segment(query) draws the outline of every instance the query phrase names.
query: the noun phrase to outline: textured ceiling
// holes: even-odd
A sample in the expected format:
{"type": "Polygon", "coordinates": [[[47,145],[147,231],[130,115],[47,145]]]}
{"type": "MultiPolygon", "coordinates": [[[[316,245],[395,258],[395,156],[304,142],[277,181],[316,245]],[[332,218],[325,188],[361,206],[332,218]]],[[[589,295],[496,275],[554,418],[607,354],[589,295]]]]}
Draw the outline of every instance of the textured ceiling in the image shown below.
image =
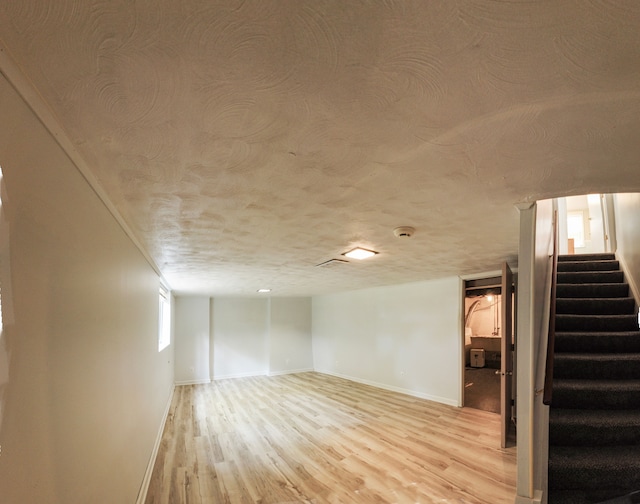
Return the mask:
{"type": "Polygon", "coordinates": [[[8,53],[39,92],[117,210],[174,289],[183,293],[218,295],[253,295],[259,287],[271,287],[274,295],[307,295],[496,270],[504,259],[517,259],[518,213],[513,204],[559,195],[640,190],[640,4],[637,0],[435,1],[256,0],[252,1],[183,0],[22,0],[0,2],[0,38],[8,53]],[[357,245],[380,251],[376,258],[327,268],[315,267],[357,245]],[[391,230],[406,225],[417,228],[413,239],[396,239],[391,230]]]}

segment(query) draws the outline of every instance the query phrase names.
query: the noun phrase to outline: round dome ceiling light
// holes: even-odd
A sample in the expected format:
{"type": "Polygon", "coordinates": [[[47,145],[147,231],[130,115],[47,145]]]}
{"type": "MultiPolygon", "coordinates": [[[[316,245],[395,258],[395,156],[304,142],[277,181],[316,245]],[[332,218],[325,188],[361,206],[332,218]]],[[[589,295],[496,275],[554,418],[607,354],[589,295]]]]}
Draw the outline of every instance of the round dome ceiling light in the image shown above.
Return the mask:
{"type": "Polygon", "coordinates": [[[393,230],[394,235],[399,238],[408,238],[412,237],[415,232],[415,228],[408,226],[400,226],[402,227],[398,227],[393,230]]]}

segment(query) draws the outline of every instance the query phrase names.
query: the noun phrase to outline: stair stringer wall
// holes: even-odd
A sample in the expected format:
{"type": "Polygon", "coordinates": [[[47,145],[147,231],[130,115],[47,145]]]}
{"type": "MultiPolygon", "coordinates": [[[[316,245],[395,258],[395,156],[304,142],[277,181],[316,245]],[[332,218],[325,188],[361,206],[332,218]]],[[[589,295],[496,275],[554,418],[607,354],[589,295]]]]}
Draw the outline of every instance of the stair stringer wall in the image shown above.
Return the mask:
{"type": "Polygon", "coordinates": [[[614,194],[615,224],[615,236],[616,248],[615,253],[635,301],[636,305],[640,305],[640,248],[638,244],[640,240],[640,194],[636,193],[614,194]]]}
{"type": "Polygon", "coordinates": [[[640,291],[634,277],[633,276],[630,267],[628,266],[623,254],[616,252],[616,258],[619,262],[620,268],[623,272],[626,280],[629,286],[630,292],[635,300],[636,304],[636,312],[638,311],[638,307],[640,304],[640,291]]]}

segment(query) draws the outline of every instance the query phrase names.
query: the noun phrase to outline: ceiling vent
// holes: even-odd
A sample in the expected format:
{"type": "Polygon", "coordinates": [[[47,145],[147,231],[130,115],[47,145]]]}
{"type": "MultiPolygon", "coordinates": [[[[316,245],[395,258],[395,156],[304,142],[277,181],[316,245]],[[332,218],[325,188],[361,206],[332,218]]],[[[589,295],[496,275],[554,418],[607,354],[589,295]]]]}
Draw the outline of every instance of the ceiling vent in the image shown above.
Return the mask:
{"type": "Polygon", "coordinates": [[[407,226],[401,226],[403,227],[399,227],[395,228],[393,232],[396,237],[401,238],[408,238],[412,237],[415,232],[415,228],[407,226]]]}
{"type": "Polygon", "coordinates": [[[339,259],[331,259],[316,265],[316,267],[329,268],[333,268],[339,266],[343,264],[347,264],[350,262],[345,260],[339,259]]]}

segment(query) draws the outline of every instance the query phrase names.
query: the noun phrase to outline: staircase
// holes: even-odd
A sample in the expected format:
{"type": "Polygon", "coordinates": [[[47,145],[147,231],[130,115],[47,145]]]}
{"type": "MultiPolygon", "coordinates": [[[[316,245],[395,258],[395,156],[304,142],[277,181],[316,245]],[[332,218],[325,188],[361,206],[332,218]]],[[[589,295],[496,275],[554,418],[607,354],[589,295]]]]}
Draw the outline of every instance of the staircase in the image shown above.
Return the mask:
{"type": "Polygon", "coordinates": [[[558,262],[553,391],[549,424],[549,456],[548,475],[550,504],[596,503],[613,499],[640,489],[640,338],[636,305],[613,254],[559,256],[558,262]]]}

